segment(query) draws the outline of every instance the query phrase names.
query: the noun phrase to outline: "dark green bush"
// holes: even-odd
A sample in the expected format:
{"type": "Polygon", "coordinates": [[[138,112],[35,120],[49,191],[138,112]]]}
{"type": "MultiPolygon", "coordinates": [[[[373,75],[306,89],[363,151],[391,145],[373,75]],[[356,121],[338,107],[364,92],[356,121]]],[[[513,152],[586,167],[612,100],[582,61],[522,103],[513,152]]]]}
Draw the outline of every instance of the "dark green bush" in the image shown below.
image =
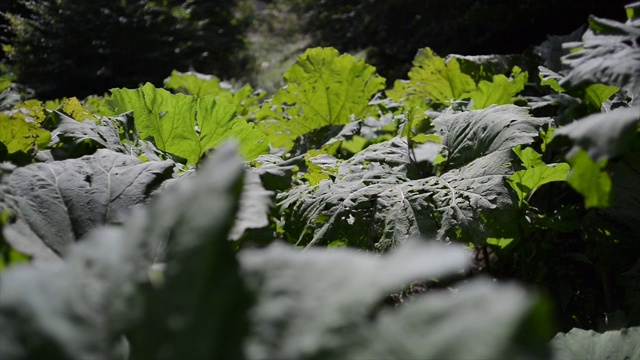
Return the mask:
{"type": "Polygon", "coordinates": [[[17,75],[17,81],[35,89],[40,98],[51,98],[65,96],[82,96],[103,92],[112,87],[134,87],[143,82],[160,83],[173,69],[186,70],[191,67],[199,71],[213,73],[224,78],[237,77],[248,63],[243,35],[248,25],[246,20],[238,19],[236,11],[243,0],[226,0],[213,3],[197,0],[165,0],[161,1],[139,0],[117,1],[52,0],[38,1],[17,0],[29,10],[25,16],[9,15],[11,25],[7,50],[11,70],[17,75]]]}
{"type": "Polygon", "coordinates": [[[293,4],[293,9],[304,16],[306,23],[306,31],[312,35],[317,45],[337,47],[341,52],[367,50],[368,62],[376,66],[381,74],[392,80],[399,77],[404,77],[418,48],[429,47],[442,56],[453,53],[467,55],[519,53],[545,40],[547,35],[565,34],[571,32],[585,23],[590,14],[608,18],[624,19],[624,12],[620,10],[627,1],[621,0],[588,0],[577,2],[569,0],[518,1],[496,0],[463,0],[447,1],[425,0],[398,0],[394,1],[378,0],[284,0],[293,4]]]}

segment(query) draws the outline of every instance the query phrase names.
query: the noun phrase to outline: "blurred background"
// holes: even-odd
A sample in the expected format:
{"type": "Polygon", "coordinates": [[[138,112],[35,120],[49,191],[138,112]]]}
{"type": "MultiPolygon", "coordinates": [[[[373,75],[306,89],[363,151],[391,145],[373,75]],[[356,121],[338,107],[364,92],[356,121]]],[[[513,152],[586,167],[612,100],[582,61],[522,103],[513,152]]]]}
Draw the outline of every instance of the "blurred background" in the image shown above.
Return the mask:
{"type": "Polygon", "coordinates": [[[357,54],[376,67],[389,83],[398,78],[404,78],[418,49],[429,46],[439,55],[519,54],[528,51],[551,35],[567,35],[587,23],[589,15],[625,21],[623,9],[628,0],[525,0],[519,1],[497,0],[358,0],[155,0],[1,0],[0,5],[0,44],[0,75],[34,90],[39,99],[102,94],[114,87],[136,87],[145,81],[159,86],[172,70],[189,71],[211,74],[234,83],[248,83],[272,93],[282,85],[282,75],[306,48],[314,46],[332,46],[343,52],[357,54]]]}

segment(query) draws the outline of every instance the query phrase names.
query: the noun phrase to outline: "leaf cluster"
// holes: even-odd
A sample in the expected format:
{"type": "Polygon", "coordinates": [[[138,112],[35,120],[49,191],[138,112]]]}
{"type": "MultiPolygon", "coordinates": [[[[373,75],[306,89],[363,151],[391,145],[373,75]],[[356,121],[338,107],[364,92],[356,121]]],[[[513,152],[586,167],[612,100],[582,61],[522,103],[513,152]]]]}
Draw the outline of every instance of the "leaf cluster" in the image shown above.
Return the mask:
{"type": "Polygon", "coordinates": [[[639,254],[640,114],[636,84],[640,63],[626,57],[622,69],[619,53],[634,53],[640,4],[627,5],[629,19],[625,24],[593,18],[580,44],[567,44],[566,69],[541,68],[539,80],[513,65],[508,56],[438,57],[430,48],[419,52],[407,77],[384,91],[384,79],[362,60],[327,47],[307,50],[285,76],[285,86],[267,101],[250,87],[235,88],[203,74],[173,72],[161,90],[150,84],[135,89],[113,88],[109,96],[44,102],[33,100],[3,109],[0,118],[11,131],[0,137],[0,324],[0,356],[4,359],[179,358],[315,359],[388,358],[592,358],[637,356],[639,254]]]}

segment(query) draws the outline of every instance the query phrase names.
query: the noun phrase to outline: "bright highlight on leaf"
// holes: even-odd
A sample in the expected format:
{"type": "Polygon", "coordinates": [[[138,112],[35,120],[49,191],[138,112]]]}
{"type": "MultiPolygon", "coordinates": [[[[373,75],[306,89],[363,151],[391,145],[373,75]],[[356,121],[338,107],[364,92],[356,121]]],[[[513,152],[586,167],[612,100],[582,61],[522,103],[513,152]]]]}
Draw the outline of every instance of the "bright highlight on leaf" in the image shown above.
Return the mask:
{"type": "Polygon", "coordinates": [[[385,80],[376,73],[375,68],[367,64],[362,60],[347,54],[340,55],[338,51],[332,48],[314,48],[306,51],[284,76],[286,85],[274,96],[270,108],[267,103],[258,114],[259,126],[269,137],[270,144],[274,147],[283,147],[290,149],[296,138],[322,126],[349,124],[352,116],[358,119],[366,116],[376,108],[368,103],[376,93],[385,87],[385,80]]]}
{"type": "Polygon", "coordinates": [[[40,128],[39,124],[26,120],[24,114],[18,112],[11,116],[0,112],[0,137],[0,142],[6,146],[9,154],[15,153],[20,151],[26,153],[34,149],[43,148],[49,143],[51,136],[49,132],[40,128]]]}
{"type": "Polygon", "coordinates": [[[545,184],[557,181],[564,181],[569,173],[570,168],[568,164],[564,163],[547,164],[543,162],[541,154],[537,153],[534,149],[530,148],[521,149],[521,146],[516,146],[513,150],[520,159],[525,169],[516,172],[506,180],[515,191],[519,199],[519,205],[521,206],[525,203],[528,196],[535,190],[545,184]]]}
{"type": "Polygon", "coordinates": [[[151,84],[147,84],[137,89],[113,89],[110,101],[113,110],[118,113],[122,113],[133,110],[135,124],[142,138],[152,137],[158,149],[166,151],[186,159],[190,163],[196,163],[210,149],[217,147],[227,140],[234,139],[240,143],[240,152],[248,161],[268,152],[268,147],[265,135],[251,124],[235,117],[235,106],[217,103],[212,97],[205,97],[201,98],[179,94],[174,95],[165,90],[156,88],[151,84]]]}
{"type": "Polygon", "coordinates": [[[473,79],[469,75],[462,73],[457,59],[453,58],[448,61],[434,54],[430,48],[425,48],[419,52],[413,62],[413,67],[408,75],[409,80],[397,80],[392,90],[387,91],[387,96],[397,101],[407,100],[411,98],[424,102],[426,98],[446,105],[450,105],[452,100],[456,99],[460,99],[463,94],[476,90],[476,85],[473,79]]]}
{"type": "Polygon", "coordinates": [[[233,89],[231,85],[225,83],[215,76],[191,72],[181,73],[183,72],[173,71],[170,77],[165,80],[165,88],[189,95],[193,95],[197,97],[213,96],[218,103],[233,104],[236,108],[237,114],[243,116],[257,110],[261,99],[265,94],[264,90],[257,92],[248,84],[237,90],[233,89]]]}
{"type": "Polygon", "coordinates": [[[571,172],[567,181],[574,189],[584,196],[586,208],[598,207],[601,208],[608,207],[611,202],[611,193],[612,183],[608,174],[605,170],[607,163],[606,159],[595,163],[584,150],[579,150],[572,156],[568,160],[571,165],[571,172]]]}
{"type": "Polygon", "coordinates": [[[493,81],[489,82],[485,80],[479,82],[476,90],[468,94],[474,103],[472,109],[483,109],[493,105],[500,105],[513,103],[513,97],[523,90],[528,78],[527,72],[522,72],[520,68],[516,66],[512,71],[512,76],[508,79],[505,75],[499,74],[493,76],[493,81]]]}
{"type": "Polygon", "coordinates": [[[474,104],[472,109],[483,109],[493,105],[513,104],[513,97],[523,90],[528,78],[528,74],[522,71],[518,66],[514,66],[510,79],[501,74],[494,75],[492,81],[482,80],[476,84],[472,77],[461,70],[460,64],[457,58],[444,59],[435,55],[431,49],[425,47],[417,55],[413,62],[413,67],[408,74],[409,80],[397,80],[393,89],[387,91],[387,96],[396,101],[420,108],[428,108],[430,103],[435,103],[450,106],[455,100],[472,99],[474,104]]]}

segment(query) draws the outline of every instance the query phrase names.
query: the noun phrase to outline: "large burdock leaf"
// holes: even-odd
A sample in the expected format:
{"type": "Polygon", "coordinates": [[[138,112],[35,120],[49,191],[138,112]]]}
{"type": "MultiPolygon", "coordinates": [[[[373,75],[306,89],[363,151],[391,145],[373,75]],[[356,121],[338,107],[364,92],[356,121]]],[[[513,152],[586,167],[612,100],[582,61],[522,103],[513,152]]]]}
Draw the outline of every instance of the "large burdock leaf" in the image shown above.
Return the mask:
{"type": "Polygon", "coordinates": [[[186,159],[190,163],[197,163],[202,156],[209,150],[219,146],[228,139],[234,139],[239,142],[241,155],[250,160],[269,151],[265,135],[251,124],[236,117],[234,105],[217,103],[213,97],[198,97],[181,94],[172,94],[163,89],[158,89],[149,83],[137,89],[113,89],[110,102],[114,112],[118,114],[133,110],[135,125],[143,139],[151,137],[158,148],[186,159]]]}
{"type": "Polygon", "coordinates": [[[566,157],[573,167],[568,180],[571,185],[585,197],[585,203],[587,207],[607,207],[611,205],[611,198],[615,197],[612,210],[617,218],[624,218],[626,222],[637,228],[637,206],[628,206],[640,200],[634,189],[640,180],[640,166],[633,153],[638,151],[638,142],[640,138],[638,127],[640,123],[640,106],[633,106],[629,108],[616,109],[610,112],[592,115],[557,130],[554,134],[554,142],[568,139],[573,145],[566,157]],[[604,171],[610,159],[622,157],[623,161],[617,162],[613,165],[609,166],[611,173],[604,171]],[[628,205],[620,206],[621,202],[628,205]]]}
{"type": "MultiPolygon", "coordinates": [[[[637,40],[640,35],[640,22],[633,18],[633,11],[628,11],[629,21],[623,24],[612,20],[602,19],[592,16],[589,20],[590,29],[584,35],[581,42],[571,43],[566,45],[574,50],[568,55],[563,58],[563,63],[571,67],[571,71],[559,84],[565,88],[581,86],[598,83],[617,86],[625,89],[635,95],[635,102],[639,100],[640,90],[640,45],[637,40]]],[[[631,9],[638,4],[629,4],[627,9],[631,9]]]]}
{"type": "Polygon", "coordinates": [[[442,115],[434,121],[434,130],[441,136],[440,152],[449,156],[442,173],[424,173],[416,162],[409,157],[408,145],[404,139],[397,138],[371,146],[345,161],[338,162],[335,179],[321,181],[317,185],[305,184],[297,186],[278,196],[278,205],[285,219],[284,229],[291,241],[301,245],[326,245],[336,241],[354,246],[386,250],[413,235],[437,236],[441,239],[454,239],[482,243],[489,237],[505,236],[497,231],[512,231],[509,227],[495,229],[487,225],[485,218],[500,224],[515,224],[518,198],[505,181],[513,172],[508,163],[514,160],[513,147],[531,143],[538,133],[537,128],[549,122],[549,119],[530,117],[524,109],[510,105],[475,111],[442,115]]]}
{"type": "Polygon", "coordinates": [[[90,119],[79,121],[55,110],[50,116],[55,119],[58,125],[52,132],[52,140],[49,147],[54,158],[67,158],[78,157],[94,151],[98,148],[103,148],[125,154],[137,156],[142,159],[157,161],[162,161],[161,155],[166,158],[166,154],[158,150],[151,142],[139,139],[139,134],[135,126],[132,113],[128,112],[114,117],[103,117],[97,120],[90,119]]]}
{"type": "MultiPolygon", "coordinates": [[[[9,154],[20,152],[27,153],[43,148],[49,143],[51,136],[49,132],[41,128],[40,124],[33,121],[28,121],[23,113],[17,112],[11,115],[0,113],[0,139],[0,143],[5,146],[9,154]]],[[[0,160],[7,160],[0,158],[0,160]]]]}
{"type": "Polygon", "coordinates": [[[551,342],[551,346],[554,354],[552,360],[565,360],[576,359],[587,360],[610,359],[633,359],[640,358],[640,327],[631,328],[613,331],[608,331],[600,334],[590,330],[573,329],[567,333],[561,333],[556,335],[551,342]]]}
{"type": "Polygon", "coordinates": [[[283,244],[274,244],[264,251],[247,250],[240,253],[241,268],[248,287],[256,294],[257,302],[250,312],[251,332],[245,346],[247,356],[252,360],[271,359],[456,359],[466,358],[481,359],[514,358],[525,355],[535,358],[545,358],[544,331],[527,328],[536,313],[544,325],[548,314],[535,311],[536,301],[521,289],[513,285],[498,285],[485,281],[475,281],[458,289],[455,295],[447,291],[430,293],[421,298],[403,303],[396,308],[383,305],[383,298],[414,280],[448,277],[466,267],[469,257],[462,248],[434,243],[427,244],[416,240],[404,244],[391,253],[381,256],[350,249],[308,249],[302,252],[283,244]],[[514,333],[524,334],[520,339],[513,338],[514,333]],[[532,341],[526,346],[523,340],[532,341]]]}
{"type": "Polygon", "coordinates": [[[409,80],[396,80],[393,89],[387,91],[387,95],[394,100],[421,109],[432,107],[451,106],[456,100],[473,99],[473,109],[483,109],[493,105],[499,105],[510,104],[514,102],[513,97],[523,89],[528,77],[527,73],[521,71],[520,67],[514,65],[510,79],[503,74],[507,62],[513,62],[505,57],[497,57],[491,56],[467,57],[451,56],[446,59],[436,56],[430,48],[420,49],[413,62],[413,66],[408,75],[409,80]]]}
{"type": "Polygon", "coordinates": [[[190,72],[182,73],[174,70],[169,78],[165,79],[165,88],[197,97],[213,96],[218,103],[231,104],[235,106],[238,115],[244,116],[257,110],[259,102],[266,93],[263,91],[256,91],[248,84],[239,89],[235,89],[230,85],[223,82],[215,76],[202,74],[195,72],[190,72]]]}
{"type": "Polygon", "coordinates": [[[538,128],[543,125],[549,123],[549,118],[536,118],[529,115],[527,109],[512,105],[503,106],[494,106],[482,111],[472,111],[451,115],[444,115],[437,118],[434,122],[435,130],[442,136],[442,144],[447,147],[449,156],[447,168],[456,168],[468,163],[472,160],[493,152],[510,149],[518,145],[530,144],[538,134],[538,128]]]}
{"type": "Polygon", "coordinates": [[[396,101],[403,101],[412,98],[418,99],[420,102],[431,101],[449,105],[454,100],[460,99],[463,94],[468,93],[476,89],[476,84],[471,76],[465,74],[461,71],[459,61],[454,57],[447,60],[434,54],[430,48],[425,48],[420,50],[413,61],[413,66],[408,75],[409,80],[397,80],[393,89],[387,92],[388,96],[396,101]]]}
{"type": "Polygon", "coordinates": [[[136,157],[117,153],[106,149],[98,149],[95,154],[75,159],[33,164],[15,169],[9,179],[15,203],[15,219],[4,227],[4,234],[8,242],[18,250],[35,257],[46,256],[51,250],[58,254],[63,254],[66,248],[84,235],[93,228],[106,223],[119,223],[123,221],[127,210],[137,204],[144,203],[151,192],[159,183],[170,177],[174,164],[170,162],[142,162],[136,157]]]}
{"type": "Polygon", "coordinates": [[[554,138],[568,138],[574,145],[570,152],[570,155],[582,149],[586,151],[593,160],[599,161],[610,158],[623,155],[629,151],[636,142],[639,135],[638,124],[640,124],[640,105],[628,108],[622,108],[614,110],[608,113],[595,114],[579,120],[559,129],[554,132],[554,138]]]}
{"type": "Polygon", "coordinates": [[[365,117],[376,108],[368,103],[377,92],[385,87],[385,79],[376,74],[375,68],[348,54],[340,54],[334,48],[314,48],[306,51],[284,75],[285,85],[273,98],[271,104],[265,104],[257,115],[260,120],[259,126],[269,137],[269,143],[275,147],[285,147],[288,151],[293,145],[293,141],[299,136],[326,125],[341,125],[350,123],[352,116],[358,119],[365,117]]]}
{"type": "Polygon", "coordinates": [[[110,226],[91,232],[84,241],[71,246],[64,262],[53,264],[14,266],[4,272],[0,280],[0,357],[4,360],[33,359],[178,359],[242,359],[241,341],[246,331],[246,314],[249,299],[239,275],[238,266],[226,236],[232,225],[242,184],[242,163],[234,148],[222,147],[194,176],[179,182],[151,200],[147,206],[133,213],[122,227],[110,226]]]}

